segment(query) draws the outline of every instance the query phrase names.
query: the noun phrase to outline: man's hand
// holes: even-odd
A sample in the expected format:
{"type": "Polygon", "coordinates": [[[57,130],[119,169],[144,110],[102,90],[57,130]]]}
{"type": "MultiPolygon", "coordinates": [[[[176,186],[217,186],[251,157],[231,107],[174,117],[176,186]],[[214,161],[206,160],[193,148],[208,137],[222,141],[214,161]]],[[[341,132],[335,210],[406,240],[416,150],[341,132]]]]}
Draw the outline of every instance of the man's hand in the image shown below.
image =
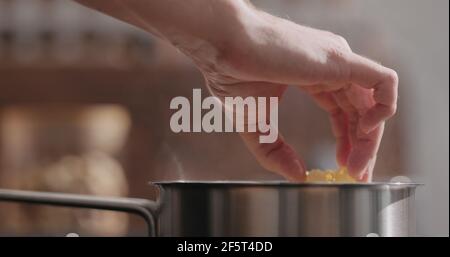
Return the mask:
{"type": "MultiPolygon", "coordinates": [[[[107,1],[98,0],[92,1],[79,1],[157,34],[162,38],[170,42],[191,58],[203,73],[208,87],[214,95],[221,97],[228,96],[274,96],[281,97],[288,85],[293,85],[310,95],[320,107],[329,113],[333,132],[337,142],[336,156],[339,165],[348,167],[350,175],[361,181],[369,181],[371,177],[384,127],[384,121],[393,115],[396,109],[398,78],[395,72],[352,52],[345,39],[332,33],[302,26],[257,10],[245,1],[226,0],[208,1],[195,0],[181,1],[170,0],[164,1],[125,0],[107,1]],[[110,7],[115,4],[116,8],[110,7]]],[[[276,142],[271,144],[260,144],[258,133],[241,133],[244,142],[259,162],[267,169],[278,173],[294,181],[303,181],[305,177],[305,166],[302,160],[288,143],[280,135],[276,142]]]]}
{"type": "MultiPolygon", "coordinates": [[[[282,96],[287,85],[295,85],[314,99],[319,106],[329,113],[333,132],[337,142],[336,156],[339,166],[347,166],[351,175],[358,180],[369,181],[371,177],[384,127],[384,121],[393,115],[396,109],[398,79],[395,72],[352,52],[345,39],[331,33],[302,26],[255,10],[244,22],[245,32],[238,44],[226,49],[212,65],[208,62],[203,63],[201,58],[196,61],[202,71],[213,94],[223,96],[282,96]]],[[[265,168],[277,172],[290,179],[300,181],[304,180],[305,166],[302,160],[282,137],[272,144],[259,144],[257,133],[242,133],[242,138],[250,150],[265,168]]]]}

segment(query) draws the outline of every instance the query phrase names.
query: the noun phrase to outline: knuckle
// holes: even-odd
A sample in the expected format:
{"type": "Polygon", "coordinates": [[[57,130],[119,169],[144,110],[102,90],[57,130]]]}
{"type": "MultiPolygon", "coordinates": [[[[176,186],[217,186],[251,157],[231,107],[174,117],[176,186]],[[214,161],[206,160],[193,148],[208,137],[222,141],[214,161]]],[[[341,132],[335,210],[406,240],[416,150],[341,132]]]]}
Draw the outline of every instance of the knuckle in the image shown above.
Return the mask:
{"type": "Polygon", "coordinates": [[[328,49],[328,64],[332,64],[328,67],[334,68],[334,72],[331,73],[334,74],[334,77],[341,81],[346,81],[350,78],[351,74],[350,65],[348,65],[349,56],[348,53],[341,48],[337,47],[333,47],[328,49]]]}
{"type": "Polygon", "coordinates": [[[389,84],[395,88],[398,86],[398,82],[399,80],[397,72],[391,69],[389,69],[386,71],[386,75],[385,79],[389,84]]]}
{"type": "Polygon", "coordinates": [[[388,107],[388,113],[389,117],[392,117],[397,111],[397,104],[394,104],[388,107]]]}
{"type": "Polygon", "coordinates": [[[338,42],[343,45],[343,46],[348,47],[349,45],[346,39],[343,37],[339,35],[336,35],[335,37],[337,41],[338,42]]]}
{"type": "Polygon", "coordinates": [[[328,56],[329,58],[333,60],[341,60],[341,62],[344,58],[344,52],[341,48],[334,46],[327,48],[328,56]]]}
{"type": "Polygon", "coordinates": [[[338,48],[339,48],[343,51],[351,51],[351,50],[350,46],[348,42],[343,36],[332,33],[330,33],[331,35],[332,40],[337,44],[338,48]]]}

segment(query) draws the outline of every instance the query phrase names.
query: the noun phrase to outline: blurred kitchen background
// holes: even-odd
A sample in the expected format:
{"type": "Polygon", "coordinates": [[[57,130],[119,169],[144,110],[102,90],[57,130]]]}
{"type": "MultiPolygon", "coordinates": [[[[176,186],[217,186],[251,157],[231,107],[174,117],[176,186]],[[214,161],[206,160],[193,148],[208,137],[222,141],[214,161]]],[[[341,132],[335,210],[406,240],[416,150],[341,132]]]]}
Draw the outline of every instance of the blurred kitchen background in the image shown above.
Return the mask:
{"type": "MultiPolygon", "coordinates": [[[[79,193],[111,196],[156,197],[155,191],[147,185],[148,181],[176,179],[195,180],[272,180],[281,178],[261,169],[235,134],[173,134],[169,127],[169,101],[180,94],[191,98],[192,88],[204,88],[202,78],[190,61],[173,48],[140,30],[66,0],[0,0],[0,188],[79,193]]],[[[417,192],[418,235],[427,236],[449,236],[449,226],[449,0],[278,0],[253,0],[256,6],[279,16],[314,27],[332,31],[345,37],[355,51],[397,70],[400,78],[400,94],[398,114],[388,122],[381,147],[374,177],[375,181],[408,180],[425,183],[417,192]]],[[[49,235],[62,236],[70,232],[86,235],[112,236],[145,234],[145,224],[137,218],[108,211],[94,211],[0,203],[0,235],[49,235]]],[[[280,129],[306,161],[309,168],[335,168],[334,143],[326,115],[300,92],[290,89],[281,105],[280,116],[280,129]]]]}

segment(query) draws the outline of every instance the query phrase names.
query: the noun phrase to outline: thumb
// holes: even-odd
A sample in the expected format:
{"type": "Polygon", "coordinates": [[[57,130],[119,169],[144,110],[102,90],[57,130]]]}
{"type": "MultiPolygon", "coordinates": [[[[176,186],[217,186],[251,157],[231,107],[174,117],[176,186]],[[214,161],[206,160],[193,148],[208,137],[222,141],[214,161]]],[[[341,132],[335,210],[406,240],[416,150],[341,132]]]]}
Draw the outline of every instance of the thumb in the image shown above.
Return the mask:
{"type": "Polygon", "coordinates": [[[241,136],[244,142],[250,151],[264,168],[279,174],[291,181],[296,181],[298,182],[305,181],[306,177],[305,173],[306,169],[303,161],[291,146],[286,143],[279,133],[278,136],[274,143],[260,143],[259,138],[262,133],[258,132],[253,132],[251,133],[240,133],[241,136]]]}

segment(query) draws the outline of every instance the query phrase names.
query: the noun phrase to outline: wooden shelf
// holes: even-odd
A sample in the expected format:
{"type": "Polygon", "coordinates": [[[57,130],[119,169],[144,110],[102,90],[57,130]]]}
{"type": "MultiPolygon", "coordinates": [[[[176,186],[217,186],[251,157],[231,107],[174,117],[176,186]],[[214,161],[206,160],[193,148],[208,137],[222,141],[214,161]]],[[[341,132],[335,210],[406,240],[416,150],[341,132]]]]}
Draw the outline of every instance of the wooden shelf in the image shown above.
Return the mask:
{"type": "Polygon", "coordinates": [[[106,67],[5,67],[0,67],[0,104],[35,103],[52,103],[56,102],[71,103],[112,103],[133,104],[146,103],[153,95],[157,95],[161,91],[172,90],[180,86],[190,87],[199,87],[204,83],[200,73],[191,67],[177,68],[148,68],[144,67],[128,68],[106,67]]]}

